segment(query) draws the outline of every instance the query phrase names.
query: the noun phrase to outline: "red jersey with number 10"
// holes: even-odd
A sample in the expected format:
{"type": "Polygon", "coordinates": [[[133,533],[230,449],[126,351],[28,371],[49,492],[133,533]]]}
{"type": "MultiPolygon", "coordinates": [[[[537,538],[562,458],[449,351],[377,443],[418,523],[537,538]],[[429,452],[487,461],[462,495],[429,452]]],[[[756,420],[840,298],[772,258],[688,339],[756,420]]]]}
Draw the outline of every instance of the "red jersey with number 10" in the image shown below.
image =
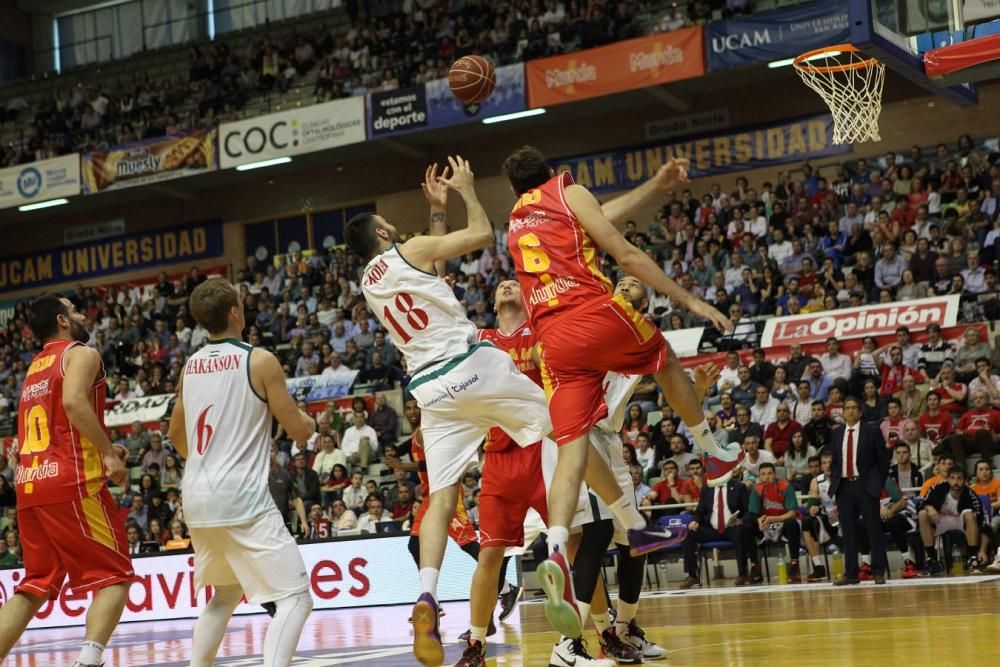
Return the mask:
{"type": "MultiPolygon", "coordinates": [[[[528,377],[539,387],[543,387],[541,372],[535,362],[533,353],[537,343],[537,337],[527,322],[507,336],[498,329],[482,329],[478,331],[478,340],[489,342],[510,354],[517,369],[528,377]]],[[[508,434],[498,427],[494,427],[489,431],[486,447],[487,451],[494,452],[504,450],[510,447],[518,446],[508,434]]]]}
{"type": "Polygon", "coordinates": [[[612,284],[599,268],[598,248],[569,207],[565,195],[565,188],[574,183],[570,174],[565,172],[552,178],[538,188],[530,190],[520,197],[510,214],[508,242],[532,326],[540,333],[558,314],[595,300],[610,297],[613,292],[612,284]]]}
{"type": "MultiPolygon", "coordinates": [[[[72,425],[63,407],[63,386],[66,351],[81,343],[64,340],[48,342],[31,362],[23,383],[18,410],[18,442],[20,446],[19,462],[16,474],[16,492],[18,508],[66,502],[94,496],[104,487],[106,474],[102,459],[95,446],[72,425]]],[[[92,387],[91,404],[103,426],[106,390],[103,366],[92,387]]]]}

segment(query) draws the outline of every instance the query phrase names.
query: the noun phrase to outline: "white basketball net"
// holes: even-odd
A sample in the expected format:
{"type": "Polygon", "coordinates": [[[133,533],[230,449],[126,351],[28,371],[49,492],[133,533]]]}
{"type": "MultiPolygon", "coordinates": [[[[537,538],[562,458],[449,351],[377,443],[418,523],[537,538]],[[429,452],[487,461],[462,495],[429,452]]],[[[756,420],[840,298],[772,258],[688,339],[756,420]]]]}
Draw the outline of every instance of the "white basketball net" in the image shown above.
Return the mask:
{"type": "Polygon", "coordinates": [[[881,109],[885,70],[885,65],[855,50],[839,52],[832,46],[829,51],[795,64],[795,68],[804,82],[821,96],[831,110],[834,123],[833,143],[846,144],[869,141],[881,141],[878,124],[881,109]]]}

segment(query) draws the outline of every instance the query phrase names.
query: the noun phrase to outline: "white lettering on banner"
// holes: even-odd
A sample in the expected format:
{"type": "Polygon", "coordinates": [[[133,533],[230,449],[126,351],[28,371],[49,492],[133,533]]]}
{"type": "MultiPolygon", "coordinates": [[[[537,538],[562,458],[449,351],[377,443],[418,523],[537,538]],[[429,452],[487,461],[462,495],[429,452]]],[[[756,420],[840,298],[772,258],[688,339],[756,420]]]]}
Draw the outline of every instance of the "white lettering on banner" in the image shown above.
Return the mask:
{"type": "MultiPolygon", "coordinates": [[[[409,535],[391,537],[337,541],[299,546],[305,564],[315,609],[411,604],[420,594],[418,576],[407,547],[409,535]]],[[[136,578],[129,590],[122,621],[152,621],[196,617],[206,601],[206,591],[196,592],[194,582],[193,557],[190,553],[133,559],[136,578]]],[[[67,586],[63,588],[58,598],[43,605],[30,627],[84,626],[90,595],[75,595],[67,586]]],[[[450,575],[441,579],[439,586],[439,599],[443,601],[467,600],[475,562],[449,540],[442,568],[450,575]]],[[[0,569],[0,608],[9,599],[24,575],[21,569],[0,569]]],[[[242,603],[236,610],[237,614],[261,613],[259,606],[242,603]]],[[[511,569],[507,575],[511,583],[517,583],[515,570],[511,569]]]]}
{"type": "Polygon", "coordinates": [[[959,306],[959,295],[949,295],[899,303],[851,308],[825,313],[773,318],[767,320],[762,337],[762,347],[820,342],[830,337],[843,338],[857,338],[890,334],[900,327],[907,327],[913,332],[925,330],[930,323],[936,323],[945,328],[956,325],[959,306]]]}
{"type": "Polygon", "coordinates": [[[163,394],[146,397],[120,401],[106,408],[104,414],[106,426],[111,427],[125,426],[137,421],[145,423],[158,421],[166,415],[169,405],[176,395],[172,394],[163,394]]]}
{"type": "Polygon", "coordinates": [[[570,86],[577,83],[583,83],[597,80],[598,75],[596,66],[582,63],[565,70],[556,69],[546,70],[545,74],[546,78],[546,88],[552,88],[570,86]]]}
{"type": "Polygon", "coordinates": [[[318,375],[287,379],[286,382],[289,393],[297,400],[304,400],[308,402],[317,402],[341,397],[348,394],[359,372],[342,366],[336,373],[326,373],[318,375]]]}
{"type": "Polygon", "coordinates": [[[648,122],[645,125],[645,138],[651,140],[676,137],[722,129],[730,126],[730,118],[728,109],[719,109],[688,115],[648,122]]]}
{"type": "Polygon", "coordinates": [[[365,101],[362,95],[321,104],[305,107],[221,125],[219,134],[220,152],[220,167],[226,168],[277,157],[307,153],[365,141],[365,101]]]}
{"type": "Polygon", "coordinates": [[[29,202],[78,195],[81,187],[79,154],[71,154],[0,170],[0,209],[21,205],[29,202]]]}
{"type": "Polygon", "coordinates": [[[749,48],[771,43],[771,36],[768,28],[761,31],[746,32],[715,37],[712,38],[712,48],[714,53],[722,53],[728,51],[732,51],[744,48],[749,48]]]}
{"type": "Polygon", "coordinates": [[[679,49],[672,45],[668,45],[665,50],[655,50],[649,53],[641,51],[630,54],[630,72],[645,71],[675,64],[683,63],[684,53],[682,49],[679,49]]]}

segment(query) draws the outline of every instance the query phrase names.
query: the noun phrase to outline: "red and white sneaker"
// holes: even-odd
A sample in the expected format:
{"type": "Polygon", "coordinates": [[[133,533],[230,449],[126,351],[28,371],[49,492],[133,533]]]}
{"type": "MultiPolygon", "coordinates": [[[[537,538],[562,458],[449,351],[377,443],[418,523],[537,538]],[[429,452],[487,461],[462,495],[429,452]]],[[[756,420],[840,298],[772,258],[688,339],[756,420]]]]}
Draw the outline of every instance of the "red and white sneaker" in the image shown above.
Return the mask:
{"type": "Polygon", "coordinates": [[[711,487],[717,487],[725,485],[731,478],[735,469],[741,464],[745,456],[745,451],[738,445],[719,447],[719,455],[705,457],[705,475],[706,483],[711,487]]]}
{"type": "Polygon", "coordinates": [[[568,563],[557,546],[547,560],[536,568],[536,576],[547,599],[544,605],[544,612],[552,627],[562,635],[569,637],[580,637],[582,633],[582,621],[575,600],[571,571],[568,563]]]}
{"type": "Polygon", "coordinates": [[[870,564],[863,564],[860,566],[858,579],[861,581],[873,581],[875,577],[874,576],[873,571],[870,564]]]}
{"type": "Polygon", "coordinates": [[[908,579],[915,578],[919,576],[919,572],[915,564],[912,560],[907,559],[904,564],[904,567],[901,576],[904,579],[908,579]]]}

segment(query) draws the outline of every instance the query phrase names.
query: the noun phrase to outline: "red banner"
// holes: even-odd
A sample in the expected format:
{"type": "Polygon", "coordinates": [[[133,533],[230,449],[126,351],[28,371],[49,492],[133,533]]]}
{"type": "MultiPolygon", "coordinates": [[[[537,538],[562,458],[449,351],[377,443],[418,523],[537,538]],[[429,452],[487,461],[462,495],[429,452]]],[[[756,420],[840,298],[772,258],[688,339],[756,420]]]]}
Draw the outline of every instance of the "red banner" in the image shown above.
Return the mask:
{"type": "Polygon", "coordinates": [[[589,98],[701,76],[705,73],[703,28],[699,26],[620,42],[588,50],[531,61],[526,66],[526,78],[529,106],[533,108],[589,98]]]}

